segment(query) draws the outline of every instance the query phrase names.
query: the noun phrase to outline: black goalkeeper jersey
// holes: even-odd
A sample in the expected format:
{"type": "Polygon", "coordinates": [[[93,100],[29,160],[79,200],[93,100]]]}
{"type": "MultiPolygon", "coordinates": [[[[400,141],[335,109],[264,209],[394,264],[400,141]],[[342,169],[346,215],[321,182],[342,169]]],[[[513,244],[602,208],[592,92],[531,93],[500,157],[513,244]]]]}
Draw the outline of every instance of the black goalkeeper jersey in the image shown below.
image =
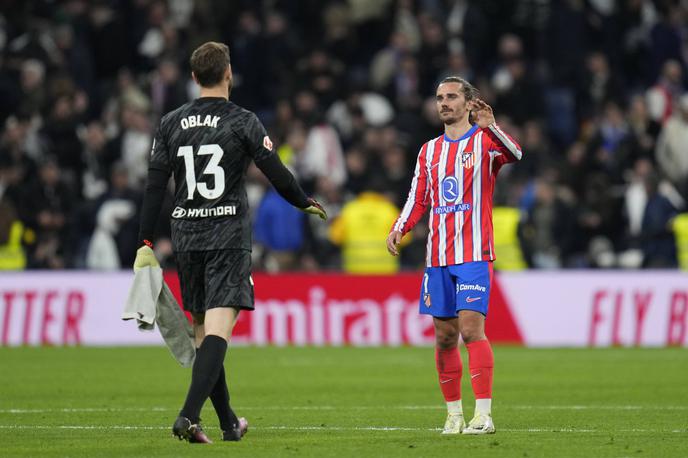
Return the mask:
{"type": "Polygon", "coordinates": [[[265,129],[254,113],[250,112],[223,98],[203,97],[186,104],[164,116],[154,138],[149,167],[173,175],[175,183],[174,207],[171,217],[172,240],[175,251],[203,251],[219,249],[251,249],[251,227],[245,183],[246,170],[252,160],[258,162],[268,159],[275,154],[265,129]]]}

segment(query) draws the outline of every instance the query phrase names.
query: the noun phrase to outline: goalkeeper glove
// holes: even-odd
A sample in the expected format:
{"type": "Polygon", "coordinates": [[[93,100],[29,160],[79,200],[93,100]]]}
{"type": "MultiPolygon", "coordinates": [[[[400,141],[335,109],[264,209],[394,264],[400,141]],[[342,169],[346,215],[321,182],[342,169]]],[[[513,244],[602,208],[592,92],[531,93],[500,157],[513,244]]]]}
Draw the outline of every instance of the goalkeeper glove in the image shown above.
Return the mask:
{"type": "Polygon", "coordinates": [[[308,198],[307,201],[309,206],[301,210],[307,213],[319,216],[323,220],[327,220],[327,215],[322,205],[312,198],[308,198]]]}
{"type": "Polygon", "coordinates": [[[150,245],[146,244],[138,248],[133,268],[135,272],[142,268],[147,267],[159,267],[159,263],[150,245]]]}

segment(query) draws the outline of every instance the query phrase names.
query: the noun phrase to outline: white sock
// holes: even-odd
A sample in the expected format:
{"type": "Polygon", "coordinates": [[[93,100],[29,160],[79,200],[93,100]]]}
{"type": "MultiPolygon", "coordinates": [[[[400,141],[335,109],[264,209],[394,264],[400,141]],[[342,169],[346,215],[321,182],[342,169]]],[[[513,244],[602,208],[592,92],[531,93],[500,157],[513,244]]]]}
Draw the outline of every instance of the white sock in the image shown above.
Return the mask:
{"type": "Polygon", "coordinates": [[[491,415],[491,401],[490,397],[485,399],[476,399],[476,405],[475,412],[476,414],[480,414],[491,415]]]}
{"type": "Polygon", "coordinates": [[[446,402],[448,411],[449,414],[459,414],[463,415],[462,405],[462,401],[460,400],[456,400],[458,401],[446,402]]]}

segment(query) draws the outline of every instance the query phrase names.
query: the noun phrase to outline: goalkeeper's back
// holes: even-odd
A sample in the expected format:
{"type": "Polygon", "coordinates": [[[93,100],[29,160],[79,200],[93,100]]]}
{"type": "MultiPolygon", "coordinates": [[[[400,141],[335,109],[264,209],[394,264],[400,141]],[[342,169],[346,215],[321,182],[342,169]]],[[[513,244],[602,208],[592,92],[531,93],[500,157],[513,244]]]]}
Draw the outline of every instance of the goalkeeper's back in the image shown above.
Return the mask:
{"type": "Polygon", "coordinates": [[[254,114],[221,97],[201,97],[166,115],[162,120],[153,144],[150,167],[174,176],[175,185],[174,200],[174,209],[171,215],[173,242],[177,251],[189,251],[213,249],[251,249],[251,234],[245,183],[246,170],[252,160],[259,162],[273,154],[272,146],[263,126],[254,114]]]}

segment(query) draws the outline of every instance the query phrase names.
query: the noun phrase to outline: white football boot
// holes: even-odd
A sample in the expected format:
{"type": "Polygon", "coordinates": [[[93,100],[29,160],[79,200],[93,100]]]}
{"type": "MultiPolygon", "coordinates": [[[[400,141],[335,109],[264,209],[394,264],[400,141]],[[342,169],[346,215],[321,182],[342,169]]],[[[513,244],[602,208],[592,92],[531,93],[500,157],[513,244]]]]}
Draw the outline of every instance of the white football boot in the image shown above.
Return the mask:
{"type": "Polygon", "coordinates": [[[477,435],[482,434],[493,434],[496,430],[491,416],[486,414],[476,414],[473,418],[469,423],[468,426],[463,429],[462,433],[465,434],[477,435]]]}
{"type": "Polygon", "coordinates": [[[463,415],[460,413],[450,413],[447,417],[442,433],[444,435],[456,434],[460,434],[464,429],[466,427],[463,415]]]}

